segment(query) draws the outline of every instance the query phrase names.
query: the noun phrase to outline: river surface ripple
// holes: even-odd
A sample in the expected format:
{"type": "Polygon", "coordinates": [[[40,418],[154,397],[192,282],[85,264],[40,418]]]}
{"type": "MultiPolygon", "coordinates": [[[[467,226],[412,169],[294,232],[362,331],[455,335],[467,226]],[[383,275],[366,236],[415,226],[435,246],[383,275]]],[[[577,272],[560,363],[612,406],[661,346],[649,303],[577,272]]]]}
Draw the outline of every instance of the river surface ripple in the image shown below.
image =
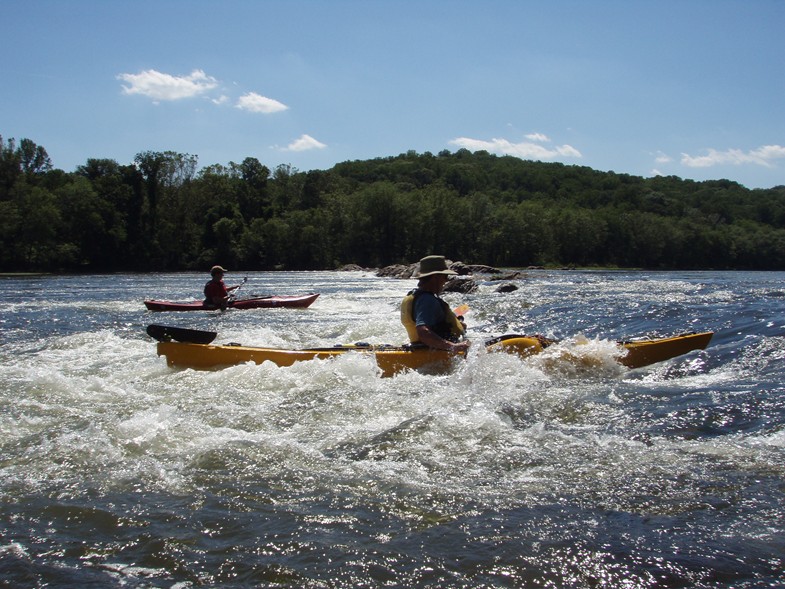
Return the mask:
{"type": "Polygon", "coordinates": [[[545,588],[780,587],[785,585],[785,336],[784,273],[527,271],[514,292],[501,295],[490,280],[470,295],[447,294],[450,304],[467,303],[471,337],[477,341],[504,333],[540,333],[563,341],[530,359],[483,353],[479,345],[448,375],[407,374],[379,379],[373,360],[360,354],[280,368],[267,364],[201,371],[169,369],[144,330],[149,322],[218,331],[218,341],[291,348],[356,342],[399,343],[406,337],[398,319],[398,303],[413,283],[357,272],[250,273],[240,294],[322,293],[312,308],[157,314],[144,310],[143,298],[197,299],[207,276],[193,273],[10,277],[0,279],[0,587],[227,587],[538,587],[545,588]],[[643,369],[629,371],[616,363],[616,339],[709,330],[716,334],[708,349],[643,369]]]}

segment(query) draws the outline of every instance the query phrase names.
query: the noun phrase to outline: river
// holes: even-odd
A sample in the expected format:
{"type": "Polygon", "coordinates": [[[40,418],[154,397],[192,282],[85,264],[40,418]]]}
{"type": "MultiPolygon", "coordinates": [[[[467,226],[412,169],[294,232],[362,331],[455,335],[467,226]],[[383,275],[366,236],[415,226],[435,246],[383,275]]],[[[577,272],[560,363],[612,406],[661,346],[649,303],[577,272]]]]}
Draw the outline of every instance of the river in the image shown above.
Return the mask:
{"type": "Polygon", "coordinates": [[[540,333],[563,341],[533,358],[484,353],[479,345],[446,376],[412,372],[380,379],[372,359],[359,353],[282,368],[267,364],[201,371],[168,368],[144,330],[149,322],[218,331],[217,341],[292,348],[357,342],[400,343],[405,337],[397,306],[414,281],[376,277],[372,271],[227,274],[227,284],[248,277],[239,295],[322,293],[310,308],[155,314],[144,309],[143,298],[196,299],[208,276],[194,273],[7,277],[0,279],[0,587],[192,588],[309,587],[761,588],[785,586],[785,273],[574,271],[526,271],[512,293],[496,293],[497,282],[484,282],[470,295],[446,294],[450,304],[468,303],[467,323],[474,341],[505,333],[540,333]],[[615,339],[714,330],[710,347],[645,369],[629,370],[617,364],[615,339]]]}

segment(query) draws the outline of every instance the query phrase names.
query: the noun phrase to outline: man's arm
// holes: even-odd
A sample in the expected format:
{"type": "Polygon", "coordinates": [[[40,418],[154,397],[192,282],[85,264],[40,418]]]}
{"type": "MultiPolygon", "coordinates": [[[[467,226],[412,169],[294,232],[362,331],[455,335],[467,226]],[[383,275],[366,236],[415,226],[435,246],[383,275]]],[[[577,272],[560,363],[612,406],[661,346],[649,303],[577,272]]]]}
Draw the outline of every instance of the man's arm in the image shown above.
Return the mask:
{"type": "Polygon", "coordinates": [[[449,351],[454,353],[466,351],[469,347],[469,342],[465,341],[454,343],[444,339],[431,330],[427,325],[417,325],[416,327],[419,341],[432,348],[449,351]]]}

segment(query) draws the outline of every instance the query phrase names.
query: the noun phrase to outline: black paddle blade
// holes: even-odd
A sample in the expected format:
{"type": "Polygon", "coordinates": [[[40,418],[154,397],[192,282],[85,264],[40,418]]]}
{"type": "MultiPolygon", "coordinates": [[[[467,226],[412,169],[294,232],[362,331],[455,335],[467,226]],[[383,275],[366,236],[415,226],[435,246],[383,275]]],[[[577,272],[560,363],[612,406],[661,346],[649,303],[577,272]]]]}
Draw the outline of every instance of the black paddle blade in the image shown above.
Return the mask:
{"type": "Polygon", "coordinates": [[[217,332],[212,332],[175,327],[152,324],[147,326],[147,332],[151,337],[160,342],[165,342],[173,340],[184,343],[209,344],[217,337],[217,332]]]}

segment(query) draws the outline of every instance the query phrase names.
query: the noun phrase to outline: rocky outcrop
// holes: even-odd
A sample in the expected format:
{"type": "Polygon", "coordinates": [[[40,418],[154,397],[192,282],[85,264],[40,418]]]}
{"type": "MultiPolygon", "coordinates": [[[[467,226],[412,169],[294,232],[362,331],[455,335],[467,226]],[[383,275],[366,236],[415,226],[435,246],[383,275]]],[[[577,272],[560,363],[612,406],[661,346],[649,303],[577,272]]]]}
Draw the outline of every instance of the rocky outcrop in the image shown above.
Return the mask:
{"type": "Polygon", "coordinates": [[[383,267],[377,271],[376,276],[403,279],[413,278],[418,270],[418,263],[406,265],[399,264],[383,267]]]}
{"type": "Polygon", "coordinates": [[[452,277],[445,285],[444,292],[455,292],[465,294],[471,293],[475,291],[479,288],[477,283],[475,280],[468,278],[452,277]]]}
{"type": "Polygon", "coordinates": [[[501,270],[490,266],[482,265],[467,265],[462,262],[455,262],[450,264],[450,268],[455,271],[460,275],[481,274],[489,274],[489,275],[501,273],[501,270]]]}
{"type": "MultiPolygon", "coordinates": [[[[447,260],[447,264],[450,269],[456,272],[458,276],[452,277],[445,286],[445,292],[455,292],[465,294],[475,292],[479,287],[475,276],[483,274],[483,280],[490,281],[505,281],[506,283],[497,287],[495,292],[506,293],[519,289],[514,283],[508,282],[523,279],[523,273],[516,271],[508,272],[486,265],[468,265],[459,261],[455,262],[447,260]]],[[[418,269],[418,263],[392,265],[379,269],[375,276],[402,279],[415,279],[418,269]]]]}
{"type": "MultiPolygon", "coordinates": [[[[469,276],[479,274],[495,275],[503,272],[496,268],[484,265],[468,265],[459,261],[455,262],[447,260],[448,268],[454,271],[460,276],[469,276]]],[[[418,270],[418,262],[406,265],[398,264],[389,266],[379,269],[376,274],[379,277],[388,277],[404,279],[415,278],[418,270]]]]}
{"type": "Polygon", "coordinates": [[[356,264],[348,264],[338,268],[338,271],[363,271],[368,270],[356,264]]]}

